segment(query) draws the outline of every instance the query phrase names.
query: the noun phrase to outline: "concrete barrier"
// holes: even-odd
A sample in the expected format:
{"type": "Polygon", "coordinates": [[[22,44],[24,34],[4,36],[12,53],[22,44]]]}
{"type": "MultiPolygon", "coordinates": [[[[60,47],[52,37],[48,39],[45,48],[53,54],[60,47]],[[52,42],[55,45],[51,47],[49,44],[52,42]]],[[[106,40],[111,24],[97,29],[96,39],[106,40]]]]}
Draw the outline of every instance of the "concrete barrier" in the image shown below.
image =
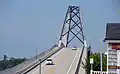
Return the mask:
{"type": "MultiPolygon", "coordinates": [[[[32,70],[33,69],[40,64],[39,59],[37,60],[33,62],[29,65],[15,72],[15,74],[25,74],[32,70]]],[[[57,52],[64,47],[57,47],[44,56],[40,58],[41,59],[41,63],[51,56],[57,52]]]]}

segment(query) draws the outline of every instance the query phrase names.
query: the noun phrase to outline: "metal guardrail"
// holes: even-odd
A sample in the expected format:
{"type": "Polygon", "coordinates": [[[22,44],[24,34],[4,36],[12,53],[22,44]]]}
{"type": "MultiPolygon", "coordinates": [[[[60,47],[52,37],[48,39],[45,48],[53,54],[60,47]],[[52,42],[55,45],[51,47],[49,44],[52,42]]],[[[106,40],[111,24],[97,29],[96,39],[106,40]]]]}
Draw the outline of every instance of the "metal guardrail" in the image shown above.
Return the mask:
{"type": "MultiPolygon", "coordinates": [[[[31,64],[18,71],[17,70],[15,74],[25,74],[32,70],[33,69],[40,64],[39,59],[37,60],[35,61],[31,64]]],[[[57,52],[64,47],[60,47],[55,49],[54,49],[44,56],[40,58],[41,59],[41,63],[51,56],[57,52]]]]}

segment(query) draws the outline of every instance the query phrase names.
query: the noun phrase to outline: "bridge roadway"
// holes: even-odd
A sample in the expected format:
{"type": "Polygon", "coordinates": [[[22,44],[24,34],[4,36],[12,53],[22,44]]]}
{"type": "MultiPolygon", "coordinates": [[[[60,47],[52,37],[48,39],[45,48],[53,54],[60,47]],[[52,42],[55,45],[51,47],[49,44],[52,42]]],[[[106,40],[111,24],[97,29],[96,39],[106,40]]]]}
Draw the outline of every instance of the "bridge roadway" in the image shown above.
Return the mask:
{"type": "MultiPolygon", "coordinates": [[[[56,53],[52,56],[51,57],[53,60],[54,65],[48,65],[44,64],[47,62],[45,60],[42,64],[41,62],[41,74],[70,74],[74,74],[76,67],[77,67],[78,59],[81,53],[81,50],[80,49],[74,50],[73,50],[69,48],[64,48],[62,49],[56,53]]],[[[39,72],[40,66],[38,66],[32,70],[26,74],[40,74],[39,72]]],[[[83,74],[85,74],[83,69],[82,71],[84,72],[80,72],[83,74]]]]}

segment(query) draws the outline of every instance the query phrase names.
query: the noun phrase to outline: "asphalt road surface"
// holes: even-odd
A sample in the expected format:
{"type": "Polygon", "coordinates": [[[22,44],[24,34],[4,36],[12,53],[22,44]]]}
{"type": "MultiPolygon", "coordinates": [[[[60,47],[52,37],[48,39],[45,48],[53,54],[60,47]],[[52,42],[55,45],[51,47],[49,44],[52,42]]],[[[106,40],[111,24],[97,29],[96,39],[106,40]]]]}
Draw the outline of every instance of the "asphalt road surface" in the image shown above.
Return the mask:
{"type": "MultiPolygon", "coordinates": [[[[41,62],[41,74],[75,74],[74,73],[77,66],[79,55],[80,57],[81,50],[80,49],[74,50],[73,50],[69,48],[64,48],[62,49],[56,53],[52,56],[51,57],[53,60],[54,65],[46,65],[46,61],[45,60],[42,64],[41,62]]],[[[26,74],[40,74],[39,72],[40,70],[40,66],[38,66],[32,70],[28,73],[26,74]]]]}

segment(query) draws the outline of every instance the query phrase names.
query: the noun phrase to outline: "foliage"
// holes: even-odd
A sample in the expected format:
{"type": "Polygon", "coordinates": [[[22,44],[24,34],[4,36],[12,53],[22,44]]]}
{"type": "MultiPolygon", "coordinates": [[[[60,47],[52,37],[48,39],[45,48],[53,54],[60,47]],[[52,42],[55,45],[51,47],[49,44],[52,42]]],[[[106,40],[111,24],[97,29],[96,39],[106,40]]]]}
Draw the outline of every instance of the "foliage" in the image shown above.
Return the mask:
{"type": "MultiPolygon", "coordinates": [[[[100,64],[100,53],[95,53],[89,57],[94,59],[93,70],[96,71],[100,71],[100,67],[101,69],[100,64]]],[[[106,71],[107,61],[107,56],[105,55],[103,55],[102,58],[103,59],[102,62],[103,68],[102,66],[103,71],[106,71]]]]}
{"type": "Polygon", "coordinates": [[[82,68],[84,68],[87,73],[88,74],[90,74],[90,69],[91,67],[90,66],[89,59],[85,59],[86,62],[82,62],[82,68]]]}
{"type": "MultiPolygon", "coordinates": [[[[86,62],[82,62],[82,65],[85,70],[86,70],[87,74],[90,74],[91,65],[90,64],[90,58],[93,58],[94,59],[93,70],[96,71],[100,71],[100,67],[101,69],[100,64],[100,53],[93,53],[95,54],[91,54],[86,60],[85,58],[86,62]]],[[[106,71],[107,61],[107,56],[103,54],[102,58],[103,56],[102,60],[103,59],[102,63],[103,67],[103,69],[102,67],[103,71],[106,71]]]]}
{"type": "Polygon", "coordinates": [[[6,55],[5,54],[3,60],[0,60],[0,71],[3,70],[13,67],[21,63],[27,59],[25,58],[19,58],[17,59],[12,57],[8,60],[6,55]]]}

